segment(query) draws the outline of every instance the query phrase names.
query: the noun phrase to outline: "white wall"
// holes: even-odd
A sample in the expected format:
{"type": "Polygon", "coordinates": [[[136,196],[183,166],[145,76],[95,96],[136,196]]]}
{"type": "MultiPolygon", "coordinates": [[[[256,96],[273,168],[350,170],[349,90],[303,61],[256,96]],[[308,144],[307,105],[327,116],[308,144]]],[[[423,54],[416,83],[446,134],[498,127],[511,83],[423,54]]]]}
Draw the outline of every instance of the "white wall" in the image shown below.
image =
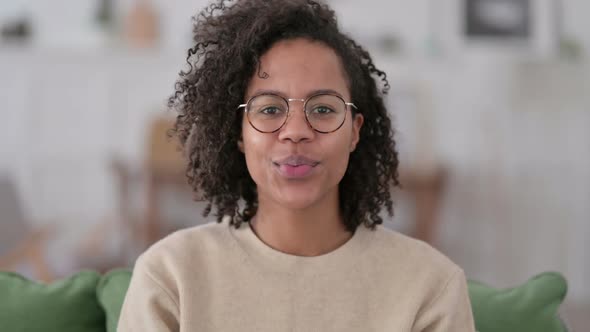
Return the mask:
{"type": "MultiPolygon", "coordinates": [[[[367,0],[360,2],[353,0],[332,0],[328,2],[336,9],[343,27],[357,35],[369,38],[384,29],[388,29],[400,35],[409,54],[421,54],[429,51],[432,40],[449,26],[449,20],[456,17],[461,0],[415,0],[411,1],[395,0],[367,0]]],[[[38,38],[42,43],[55,44],[89,44],[97,41],[98,37],[92,33],[93,28],[91,23],[97,1],[56,0],[49,2],[42,0],[13,0],[0,2],[0,22],[20,12],[28,12],[37,24],[35,30],[38,38]]],[[[184,48],[190,40],[190,18],[211,1],[202,0],[149,0],[160,12],[161,30],[163,45],[168,48],[184,48]]],[[[535,5],[545,8],[554,8],[555,4],[561,2],[563,14],[560,25],[563,35],[577,39],[586,50],[590,52],[590,22],[586,19],[590,9],[590,3],[583,0],[533,0],[535,5]]],[[[121,21],[135,0],[120,0],[115,2],[117,19],[121,21]]]]}

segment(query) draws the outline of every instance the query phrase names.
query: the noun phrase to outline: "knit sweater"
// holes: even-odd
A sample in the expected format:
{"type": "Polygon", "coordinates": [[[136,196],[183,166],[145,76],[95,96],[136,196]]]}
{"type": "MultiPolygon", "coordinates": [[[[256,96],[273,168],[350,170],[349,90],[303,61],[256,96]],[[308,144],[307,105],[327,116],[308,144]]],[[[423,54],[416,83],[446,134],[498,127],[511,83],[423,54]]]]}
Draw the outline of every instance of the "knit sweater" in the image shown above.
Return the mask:
{"type": "Polygon", "coordinates": [[[209,331],[303,332],[352,331],[404,331],[452,332],[475,331],[464,273],[457,265],[428,245],[381,226],[373,230],[361,225],[347,242],[329,253],[313,257],[304,257],[287,254],[274,249],[263,243],[246,223],[237,229],[225,222],[202,225],[176,232],[155,244],[138,258],[120,316],[118,332],[209,331]]]}

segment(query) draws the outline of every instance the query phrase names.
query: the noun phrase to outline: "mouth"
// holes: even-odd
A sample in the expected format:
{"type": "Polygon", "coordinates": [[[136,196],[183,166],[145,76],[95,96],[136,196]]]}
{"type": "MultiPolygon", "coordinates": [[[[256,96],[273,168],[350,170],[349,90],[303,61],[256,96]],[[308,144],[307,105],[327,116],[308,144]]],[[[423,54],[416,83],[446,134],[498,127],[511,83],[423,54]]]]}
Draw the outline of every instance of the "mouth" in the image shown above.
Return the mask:
{"type": "Polygon", "coordinates": [[[307,177],[311,175],[316,166],[320,164],[319,161],[307,157],[294,155],[273,162],[277,169],[280,175],[288,179],[298,179],[307,177]]]}
{"type": "Polygon", "coordinates": [[[297,155],[293,155],[274,161],[275,164],[280,166],[285,165],[296,167],[301,166],[311,166],[313,167],[320,163],[319,162],[319,161],[303,156],[297,155]]]}

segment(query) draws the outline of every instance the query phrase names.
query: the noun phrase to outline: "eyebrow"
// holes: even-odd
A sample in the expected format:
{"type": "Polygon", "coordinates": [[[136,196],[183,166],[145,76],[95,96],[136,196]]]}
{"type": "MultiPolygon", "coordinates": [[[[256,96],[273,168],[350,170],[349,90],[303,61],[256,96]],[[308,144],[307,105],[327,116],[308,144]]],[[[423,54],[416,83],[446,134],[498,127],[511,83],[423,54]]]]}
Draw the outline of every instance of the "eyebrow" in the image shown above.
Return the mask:
{"type": "MultiPolygon", "coordinates": [[[[260,90],[256,90],[251,96],[247,97],[250,98],[257,95],[264,94],[275,94],[285,98],[289,98],[286,94],[282,92],[277,90],[267,89],[258,89],[260,90]]],[[[334,94],[339,96],[342,98],[344,97],[338,92],[334,90],[330,89],[317,89],[319,90],[314,90],[308,93],[305,97],[306,98],[307,98],[313,95],[320,94],[334,94]]]]}

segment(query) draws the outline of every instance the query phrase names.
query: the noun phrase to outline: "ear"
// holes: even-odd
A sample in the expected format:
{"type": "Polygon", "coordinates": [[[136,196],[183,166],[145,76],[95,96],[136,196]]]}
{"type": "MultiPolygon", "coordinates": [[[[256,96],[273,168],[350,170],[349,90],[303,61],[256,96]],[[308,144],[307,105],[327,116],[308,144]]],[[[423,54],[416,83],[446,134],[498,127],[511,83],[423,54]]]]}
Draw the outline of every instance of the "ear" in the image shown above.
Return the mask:
{"type": "Polygon", "coordinates": [[[238,148],[243,154],[244,152],[244,146],[243,139],[240,137],[237,142],[238,148]]]}
{"type": "Polygon", "coordinates": [[[360,139],[360,129],[361,129],[364,122],[364,118],[362,114],[358,113],[353,117],[352,135],[350,147],[350,152],[352,152],[356,149],[356,145],[357,145],[360,139]]]}

